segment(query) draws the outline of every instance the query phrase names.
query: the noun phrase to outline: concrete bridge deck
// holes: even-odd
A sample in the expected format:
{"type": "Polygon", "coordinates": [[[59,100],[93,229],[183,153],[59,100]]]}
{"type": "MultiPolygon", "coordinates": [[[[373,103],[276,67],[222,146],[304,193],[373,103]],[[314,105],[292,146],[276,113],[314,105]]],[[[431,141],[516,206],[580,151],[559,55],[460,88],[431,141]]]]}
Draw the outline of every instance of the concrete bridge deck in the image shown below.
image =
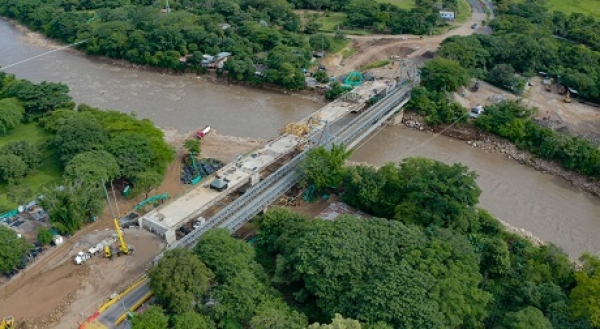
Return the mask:
{"type": "MultiPolygon", "coordinates": [[[[260,181],[260,172],[281,158],[295,151],[303,144],[307,142],[306,136],[298,136],[291,134],[284,134],[269,143],[234,162],[230,163],[211,176],[205,178],[203,182],[179,198],[139,218],[140,227],[148,229],[165,238],[166,242],[172,245],[176,240],[176,230],[187,223],[198,218],[201,214],[231,193],[245,186],[252,186],[260,181]],[[206,183],[213,180],[214,176],[224,179],[228,184],[227,189],[220,192],[210,189],[206,183]]],[[[361,109],[374,96],[385,93],[395,85],[395,81],[379,81],[367,81],[350,92],[352,97],[341,98],[325,106],[308,117],[300,121],[296,124],[310,127],[311,131],[320,131],[327,124],[333,124],[350,113],[361,109]]]]}

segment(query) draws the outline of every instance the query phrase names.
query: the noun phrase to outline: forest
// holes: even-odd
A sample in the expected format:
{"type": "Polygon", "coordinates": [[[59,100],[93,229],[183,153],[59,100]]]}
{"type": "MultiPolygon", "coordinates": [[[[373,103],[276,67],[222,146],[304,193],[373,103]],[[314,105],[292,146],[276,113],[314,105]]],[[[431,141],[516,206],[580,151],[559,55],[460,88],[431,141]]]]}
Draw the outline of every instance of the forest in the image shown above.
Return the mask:
{"type": "Polygon", "coordinates": [[[69,88],[61,83],[44,82],[37,84],[0,71],[0,183],[1,193],[0,214],[12,210],[17,206],[31,201],[41,194],[45,197],[40,201],[49,214],[53,226],[60,234],[72,234],[101,212],[104,207],[104,193],[101,186],[115,180],[133,186],[133,195],[143,193],[159,186],[168,164],[173,160],[174,150],[163,140],[163,133],[147,119],[139,120],[135,116],[115,111],[104,111],[80,104],[75,111],[75,104],[68,94],[69,88]]]}
{"type": "MultiPolygon", "coordinates": [[[[205,0],[188,0],[170,1],[170,11],[165,10],[164,1],[144,0],[87,0],[81,1],[8,0],[0,2],[0,15],[15,19],[31,29],[68,44],[81,41],[77,48],[91,55],[100,55],[126,60],[132,63],[170,69],[177,72],[188,70],[203,73],[208,69],[201,64],[204,54],[215,55],[220,52],[228,52],[232,54],[218,74],[226,72],[231,79],[250,82],[255,84],[270,83],[292,90],[305,88],[304,74],[302,70],[311,66],[312,51],[321,49],[323,44],[327,44],[326,51],[333,44],[346,42],[343,32],[332,35],[317,35],[318,42],[310,41],[318,29],[311,25],[303,26],[301,19],[293,10],[295,6],[284,0],[225,0],[221,1],[205,0]],[[257,75],[257,67],[267,67],[257,75]]],[[[349,24],[358,28],[376,29],[398,33],[428,33],[438,20],[432,1],[419,1],[416,8],[408,12],[390,4],[372,5],[371,1],[353,0],[342,8],[347,11],[349,24]]],[[[304,9],[306,4],[299,2],[294,4],[304,9]]]]}
{"type": "Polygon", "coordinates": [[[441,57],[457,61],[474,76],[516,93],[520,93],[525,85],[525,80],[514,74],[517,73],[524,77],[530,77],[541,72],[549,74],[556,82],[577,90],[579,95],[583,99],[595,102],[600,101],[600,22],[591,15],[587,16],[579,13],[573,13],[568,16],[561,12],[548,12],[544,2],[537,0],[515,1],[497,1],[496,18],[489,23],[493,31],[493,35],[475,34],[466,37],[454,36],[443,41],[437,55],[441,57]]]}
{"type": "Polygon", "coordinates": [[[590,296],[600,293],[600,259],[591,255],[583,255],[578,269],[561,249],[552,244],[536,245],[520,236],[506,231],[501,223],[477,205],[481,191],[475,182],[476,174],[460,164],[449,165],[423,158],[409,158],[398,164],[388,164],[378,169],[364,166],[344,167],[344,160],[351,154],[339,145],[330,151],[320,148],[312,150],[298,170],[305,184],[315,184],[319,192],[337,194],[341,200],[373,216],[366,219],[345,215],[333,221],[309,218],[277,207],[253,220],[259,234],[254,244],[233,238],[226,230],[212,230],[203,236],[193,251],[171,250],[149,273],[158,304],[132,319],[133,329],[198,328],[378,328],[493,328],[503,329],[600,328],[600,307],[590,296]],[[310,170],[316,166],[322,168],[324,173],[310,170]]]}

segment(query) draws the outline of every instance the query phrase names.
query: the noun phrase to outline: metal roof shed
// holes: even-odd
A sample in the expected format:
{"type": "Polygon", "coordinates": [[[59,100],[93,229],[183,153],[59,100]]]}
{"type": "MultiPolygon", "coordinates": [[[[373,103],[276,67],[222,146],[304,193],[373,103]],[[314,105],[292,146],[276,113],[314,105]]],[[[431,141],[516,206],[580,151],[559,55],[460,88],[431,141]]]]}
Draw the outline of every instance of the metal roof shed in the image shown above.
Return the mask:
{"type": "Polygon", "coordinates": [[[228,186],[227,182],[223,181],[225,180],[218,179],[214,179],[211,183],[209,187],[218,191],[222,191],[226,189],[228,186]]]}

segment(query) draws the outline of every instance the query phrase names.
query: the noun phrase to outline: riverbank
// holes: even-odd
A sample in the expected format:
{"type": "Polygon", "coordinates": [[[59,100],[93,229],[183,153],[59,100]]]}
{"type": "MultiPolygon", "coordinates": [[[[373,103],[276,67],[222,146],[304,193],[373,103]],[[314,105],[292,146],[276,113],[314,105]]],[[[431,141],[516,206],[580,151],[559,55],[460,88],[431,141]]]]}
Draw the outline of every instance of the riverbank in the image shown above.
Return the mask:
{"type": "Polygon", "coordinates": [[[412,113],[405,113],[401,123],[407,127],[424,132],[439,134],[464,141],[470,146],[482,149],[486,152],[493,153],[498,153],[521,164],[529,166],[538,171],[562,178],[573,186],[583,191],[588,192],[600,198],[600,182],[592,180],[581,174],[571,171],[565,169],[557,163],[536,157],[526,151],[521,150],[515,145],[504,139],[494,135],[480,131],[471,124],[443,125],[439,125],[435,127],[430,127],[425,124],[423,117],[412,113]]]}
{"type": "Polygon", "coordinates": [[[57,50],[61,49],[87,58],[98,63],[114,65],[123,68],[138,70],[162,74],[166,74],[183,77],[189,79],[202,79],[203,81],[222,85],[237,85],[252,89],[265,90],[310,100],[316,103],[325,104],[324,94],[320,93],[314,89],[305,89],[297,91],[289,91],[282,87],[275,85],[264,83],[266,84],[257,85],[247,81],[238,81],[230,79],[226,77],[218,77],[214,71],[210,71],[206,73],[193,72],[193,70],[186,70],[182,72],[178,72],[168,68],[163,68],[146,65],[136,64],[123,59],[117,59],[105,56],[91,55],[85,53],[73,47],[63,44],[29,28],[17,21],[6,17],[0,17],[8,22],[20,32],[24,34],[24,42],[29,45],[46,48],[50,50],[57,50]]]}

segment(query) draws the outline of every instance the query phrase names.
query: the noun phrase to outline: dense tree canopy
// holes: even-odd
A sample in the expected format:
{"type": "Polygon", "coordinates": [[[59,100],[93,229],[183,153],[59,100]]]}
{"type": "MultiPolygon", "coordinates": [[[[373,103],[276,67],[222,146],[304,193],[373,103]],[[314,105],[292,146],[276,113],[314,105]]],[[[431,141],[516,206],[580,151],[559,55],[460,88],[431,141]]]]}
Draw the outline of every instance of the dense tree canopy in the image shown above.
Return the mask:
{"type": "Polygon", "coordinates": [[[184,249],[176,249],[165,253],[163,257],[157,266],[153,267],[149,273],[151,280],[151,287],[163,306],[170,312],[177,314],[193,311],[196,303],[202,302],[205,294],[214,276],[210,269],[192,253],[188,250],[184,249]]]}
{"type": "Polygon", "coordinates": [[[396,327],[410,328],[433,327],[455,327],[463,324],[480,322],[486,314],[485,307],[490,295],[477,288],[482,278],[478,271],[478,259],[464,238],[442,230],[433,230],[426,233],[416,227],[379,219],[363,221],[350,217],[330,221],[317,221],[303,228],[300,232],[292,228],[290,232],[295,235],[293,245],[282,249],[277,248],[279,239],[289,239],[287,228],[288,223],[294,224],[288,220],[286,213],[279,213],[279,217],[260,222],[266,231],[280,230],[284,233],[268,247],[281,252],[276,268],[280,270],[278,276],[287,278],[290,285],[300,288],[305,292],[296,294],[300,301],[314,298],[322,311],[331,317],[336,313],[344,314],[366,322],[384,321],[396,327]]]}
{"type": "Polygon", "coordinates": [[[0,100],[0,130],[3,134],[7,134],[9,130],[10,130],[17,126],[21,121],[23,117],[25,112],[24,108],[16,98],[5,98],[0,100]]]}
{"type": "Polygon", "coordinates": [[[595,101],[600,101],[600,38],[600,21],[589,15],[574,13],[567,15],[558,11],[550,13],[543,1],[526,1],[505,0],[499,1],[495,10],[496,18],[489,24],[495,33],[491,35],[476,34],[464,37],[456,36],[444,40],[438,54],[442,57],[457,61],[477,78],[483,78],[500,87],[519,93],[524,85],[524,80],[513,74],[518,73],[530,76],[542,71],[550,74],[559,84],[576,89],[581,97],[595,101]]]}
{"type": "Polygon", "coordinates": [[[433,60],[427,61],[421,70],[421,84],[429,90],[438,90],[450,92],[456,91],[461,86],[466,86],[470,79],[469,72],[458,63],[455,61],[442,58],[437,58],[433,60]]]}
{"type": "Polygon", "coordinates": [[[298,167],[298,171],[306,185],[311,184],[315,185],[316,190],[323,191],[329,188],[335,188],[340,184],[343,177],[345,161],[351,156],[351,151],[347,150],[343,145],[339,145],[333,144],[329,150],[324,147],[318,147],[310,150],[298,167]]]}
{"type": "Polygon", "coordinates": [[[64,175],[65,177],[74,181],[93,182],[101,182],[103,179],[106,184],[107,183],[114,179],[118,178],[120,174],[119,167],[113,155],[105,151],[90,151],[80,153],[73,157],[66,166],[64,175]]]}
{"type": "Polygon", "coordinates": [[[5,182],[12,184],[16,183],[20,180],[26,175],[27,171],[27,164],[19,157],[13,154],[5,154],[0,156],[0,181],[5,182]]]}
{"type": "Polygon", "coordinates": [[[577,282],[577,286],[571,291],[572,311],[574,316],[583,318],[589,320],[594,327],[600,327],[600,259],[597,257],[590,254],[585,254],[581,259],[583,262],[583,269],[575,274],[575,278],[577,282]]]}
{"type": "Polygon", "coordinates": [[[72,99],[68,94],[69,88],[63,83],[43,82],[39,84],[35,84],[29,81],[17,79],[6,85],[2,90],[1,96],[8,98],[13,97],[21,101],[25,109],[27,115],[31,117],[35,117],[59,108],[67,108],[72,109],[74,106],[72,99]]]}
{"type": "Polygon", "coordinates": [[[146,310],[146,311],[139,315],[134,316],[131,322],[132,329],[167,329],[169,320],[168,316],[164,314],[163,310],[159,307],[153,306],[146,310]]]}
{"type": "Polygon", "coordinates": [[[107,141],[106,133],[99,122],[89,115],[77,115],[62,119],[57,129],[54,143],[60,155],[61,161],[65,165],[79,153],[96,150],[102,150],[107,141]]]}
{"type": "Polygon", "coordinates": [[[26,241],[24,238],[19,238],[16,232],[9,228],[3,225],[0,225],[0,273],[10,272],[22,259],[31,246],[26,241]]]}
{"type": "Polygon", "coordinates": [[[41,154],[36,146],[27,141],[15,141],[7,144],[0,149],[0,154],[12,154],[18,156],[26,164],[28,169],[32,170],[36,169],[39,165],[41,161],[41,154]]]}

